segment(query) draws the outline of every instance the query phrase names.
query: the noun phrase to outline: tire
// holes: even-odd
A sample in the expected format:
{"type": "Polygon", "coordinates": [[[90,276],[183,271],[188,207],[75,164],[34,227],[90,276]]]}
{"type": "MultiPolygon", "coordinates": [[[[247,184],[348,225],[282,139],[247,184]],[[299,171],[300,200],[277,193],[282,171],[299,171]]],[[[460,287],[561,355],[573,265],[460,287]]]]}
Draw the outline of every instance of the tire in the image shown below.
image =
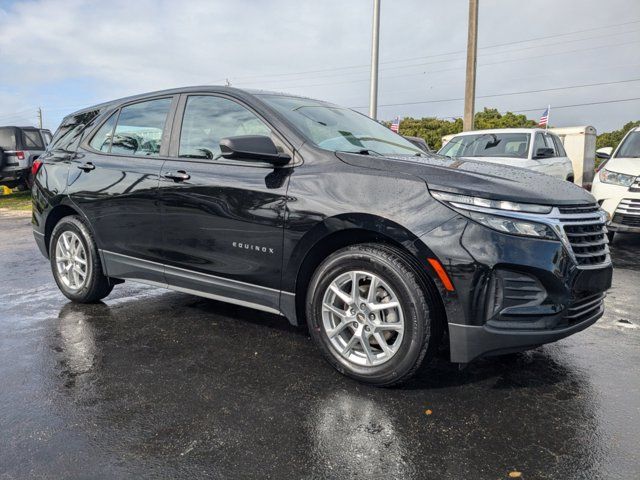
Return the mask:
{"type": "Polygon", "coordinates": [[[347,247],[336,252],[326,259],[315,271],[307,290],[306,314],[309,330],[312,338],[330,364],[343,374],[359,381],[377,386],[393,386],[408,380],[418,369],[427,355],[437,349],[437,337],[435,323],[431,313],[436,311],[434,299],[403,253],[387,246],[372,244],[362,244],[347,247]],[[375,280],[377,286],[372,299],[370,287],[375,280]],[[358,284],[357,297],[354,297],[353,283],[358,284]],[[343,295],[337,295],[335,288],[339,289],[343,295]],[[392,307],[383,307],[388,302],[392,307]],[[388,348],[384,348],[382,342],[386,343],[388,348]]]}
{"type": "Polygon", "coordinates": [[[615,237],[616,232],[614,231],[608,231],[607,234],[607,238],[608,236],[609,243],[612,243],[615,237]]]}
{"type": "Polygon", "coordinates": [[[72,301],[80,303],[95,303],[106,297],[112,290],[114,285],[103,273],[95,241],[89,229],[80,216],[69,216],[63,218],[57,223],[52,232],[49,249],[51,267],[54,278],[61,292],[72,301]],[[79,260],[65,261],[64,257],[71,257],[79,260]],[[68,252],[75,252],[71,256],[68,252]],[[62,270],[69,270],[65,274],[62,270]],[[77,276],[73,273],[75,269],[77,276]],[[65,247],[65,242],[69,247],[65,247]],[[81,261],[84,260],[84,266],[81,261]]]}

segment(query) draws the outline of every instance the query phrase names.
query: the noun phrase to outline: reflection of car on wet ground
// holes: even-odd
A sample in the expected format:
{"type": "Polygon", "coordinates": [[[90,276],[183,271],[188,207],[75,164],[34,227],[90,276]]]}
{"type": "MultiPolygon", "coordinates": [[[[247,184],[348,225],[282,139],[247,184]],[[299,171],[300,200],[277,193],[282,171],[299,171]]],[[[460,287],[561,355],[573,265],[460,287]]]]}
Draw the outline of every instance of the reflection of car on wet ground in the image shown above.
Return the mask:
{"type": "Polygon", "coordinates": [[[463,132],[454,136],[437,153],[451,157],[464,157],[480,161],[520,167],[547,174],[563,180],[574,181],[573,165],[568,157],[561,141],[556,135],[542,129],[520,128],[522,129],[500,129],[463,132]]]}
{"type": "Polygon", "coordinates": [[[636,127],[627,133],[619,145],[610,157],[605,152],[598,152],[598,156],[605,160],[600,166],[592,186],[592,192],[598,202],[609,215],[608,227],[610,239],[618,232],[640,233],[640,127],[636,127]]]}
{"type": "Polygon", "coordinates": [[[0,184],[12,188],[31,185],[31,170],[33,162],[42,154],[51,139],[51,134],[49,130],[32,127],[24,127],[6,126],[0,128],[0,184]]]}
{"type": "MultiPolygon", "coordinates": [[[[480,356],[523,350],[561,339],[588,327],[604,314],[604,292],[610,287],[612,268],[604,227],[605,216],[590,194],[578,186],[535,172],[503,165],[427,154],[386,127],[357,112],[317,100],[267,92],[253,93],[226,87],[195,87],[147,94],[86,109],[66,118],[42,160],[33,191],[35,241],[49,259],[57,286],[72,301],[90,303],[106,297],[118,282],[134,280],[283,315],[296,325],[306,322],[314,340],[334,368],[356,379],[378,385],[392,385],[408,379],[435,350],[447,330],[451,361],[465,364],[480,356]],[[146,146],[135,138],[140,135],[159,144],[146,146]]],[[[489,150],[504,142],[507,151],[531,148],[525,134],[482,143],[489,150]]]]}

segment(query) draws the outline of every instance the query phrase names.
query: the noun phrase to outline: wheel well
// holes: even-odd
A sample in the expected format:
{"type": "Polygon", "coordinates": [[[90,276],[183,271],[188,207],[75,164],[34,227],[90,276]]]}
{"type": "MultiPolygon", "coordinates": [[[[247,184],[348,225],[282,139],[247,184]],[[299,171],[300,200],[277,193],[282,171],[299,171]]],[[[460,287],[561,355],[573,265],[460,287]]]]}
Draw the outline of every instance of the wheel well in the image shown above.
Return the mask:
{"type": "Polygon", "coordinates": [[[45,225],[45,244],[48,254],[49,252],[49,245],[51,237],[52,232],[56,225],[62,218],[73,215],[78,215],[77,211],[70,207],[65,205],[60,205],[55,207],[48,215],[45,225]]]}
{"type": "Polygon", "coordinates": [[[298,272],[296,280],[296,316],[299,324],[306,324],[306,300],[307,290],[313,274],[316,269],[328,256],[345,247],[358,244],[373,243],[392,248],[403,256],[405,261],[412,266],[422,281],[424,289],[430,293],[436,304],[435,310],[436,327],[439,335],[447,329],[447,323],[445,309],[441,296],[432,278],[411,252],[400,243],[382,234],[368,230],[350,229],[331,234],[315,244],[307,254],[298,272]]]}

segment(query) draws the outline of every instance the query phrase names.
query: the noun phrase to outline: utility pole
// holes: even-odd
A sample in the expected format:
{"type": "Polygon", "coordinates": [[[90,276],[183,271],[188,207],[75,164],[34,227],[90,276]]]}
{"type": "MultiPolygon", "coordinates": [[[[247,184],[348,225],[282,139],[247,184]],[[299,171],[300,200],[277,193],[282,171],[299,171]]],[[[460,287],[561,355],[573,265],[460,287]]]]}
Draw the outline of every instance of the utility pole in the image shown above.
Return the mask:
{"type": "Polygon", "coordinates": [[[42,129],[43,127],[42,109],[39,106],[38,109],[38,116],[39,128],[42,129]]]}
{"type": "Polygon", "coordinates": [[[373,0],[373,18],[372,37],[371,60],[370,96],[369,115],[372,119],[377,119],[378,75],[379,47],[380,10],[380,6],[381,0],[373,0]]]}
{"type": "Polygon", "coordinates": [[[465,94],[464,116],[463,121],[463,131],[474,130],[475,96],[476,78],[477,56],[477,39],[478,17],[478,0],[469,0],[469,14],[468,35],[467,54],[466,71],[465,94]]]}

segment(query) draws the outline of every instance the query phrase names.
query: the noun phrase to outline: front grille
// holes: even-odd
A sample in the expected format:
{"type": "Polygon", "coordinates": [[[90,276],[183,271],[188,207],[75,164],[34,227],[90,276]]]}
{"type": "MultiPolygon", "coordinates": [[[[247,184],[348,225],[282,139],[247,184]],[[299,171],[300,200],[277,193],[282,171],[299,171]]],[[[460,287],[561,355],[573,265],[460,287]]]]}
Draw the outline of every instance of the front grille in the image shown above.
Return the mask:
{"type": "Polygon", "coordinates": [[[620,202],[614,213],[612,221],[617,224],[633,227],[640,227],[640,199],[622,199],[620,202]]]}
{"type": "Polygon", "coordinates": [[[591,213],[599,211],[599,207],[596,203],[592,205],[580,205],[562,206],[557,208],[562,214],[591,213]]]}
{"type": "Polygon", "coordinates": [[[593,318],[594,317],[602,313],[605,293],[598,293],[580,299],[573,302],[567,309],[564,319],[566,323],[566,326],[571,326],[593,318]]]}
{"type": "Polygon", "coordinates": [[[640,227],[640,216],[626,215],[619,214],[615,214],[613,218],[613,223],[614,223],[626,226],[635,227],[640,227]]]}
{"type": "Polygon", "coordinates": [[[584,267],[595,267],[609,262],[609,251],[605,223],[600,208],[596,203],[585,206],[567,206],[557,207],[560,213],[559,217],[573,254],[578,265],[584,267]]]}

